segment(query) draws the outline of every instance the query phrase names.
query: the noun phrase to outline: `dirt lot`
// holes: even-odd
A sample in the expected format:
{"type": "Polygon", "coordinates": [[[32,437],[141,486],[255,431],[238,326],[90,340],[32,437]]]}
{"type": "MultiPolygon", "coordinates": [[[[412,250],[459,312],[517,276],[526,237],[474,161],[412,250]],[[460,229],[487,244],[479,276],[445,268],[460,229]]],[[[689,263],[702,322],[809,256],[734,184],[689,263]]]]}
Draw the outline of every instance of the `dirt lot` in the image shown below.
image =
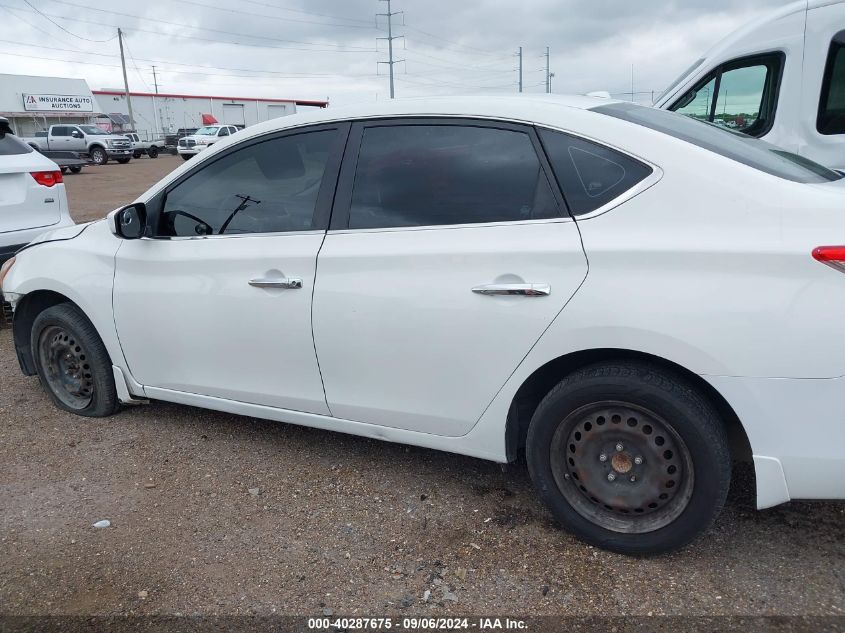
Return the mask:
{"type": "MultiPolygon", "coordinates": [[[[753,510],[752,475],[746,467],[738,470],[726,509],[712,531],[683,552],[652,559],[632,559],[587,547],[556,528],[535,498],[525,469],[519,465],[503,472],[499,465],[469,458],[164,403],[127,409],[110,419],[89,420],[55,410],[34,379],[20,376],[7,327],[0,335],[0,614],[274,614],[555,614],[578,615],[661,614],[843,614],[845,602],[845,505],[837,503],[793,503],[761,512],[753,510]],[[91,524],[104,518],[112,522],[110,528],[94,529],[91,524]]],[[[160,176],[183,162],[176,156],[89,169],[66,180],[75,219],[94,218],[134,198],[160,176]]]]}

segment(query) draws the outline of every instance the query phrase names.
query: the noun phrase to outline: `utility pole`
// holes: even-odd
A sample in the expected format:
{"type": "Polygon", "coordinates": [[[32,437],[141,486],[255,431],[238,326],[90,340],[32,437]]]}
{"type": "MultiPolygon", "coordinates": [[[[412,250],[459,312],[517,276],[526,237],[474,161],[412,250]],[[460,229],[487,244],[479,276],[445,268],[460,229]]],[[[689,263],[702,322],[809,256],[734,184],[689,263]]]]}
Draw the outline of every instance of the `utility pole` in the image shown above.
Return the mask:
{"type": "Polygon", "coordinates": [[[518,58],[518,92],[523,93],[523,46],[519,46],[517,54],[518,58]]]}
{"type": "Polygon", "coordinates": [[[545,49],[545,57],[546,63],[545,67],[546,77],[546,93],[550,93],[551,91],[550,63],[550,56],[549,49],[548,45],[545,49]]]}
{"type": "Polygon", "coordinates": [[[393,55],[393,40],[405,36],[392,36],[392,16],[400,14],[403,12],[391,12],[391,0],[379,0],[387,3],[387,13],[377,13],[376,16],[380,16],[387,17],[388,31],[388,37],[384,38],[375,38],[378,40],[387,40],[389,51],[389,61],[385,62],[377,62],[380,64],[389,64],[389,70],[390,98],[395,98],[394,77],[394,65],[405,60],[394,60],[393,55]]]}
{"type": "Polygon", "coordinates": [[[158,95],[158,86],[157,81],[156,68],[154,64],[152,67],[152,71],[154,82],[154,91],[155,93],[152,99],[153,101],[154,116],[155,134],[157,138],[159,133],[158,131],[160,127],[163,131],[163,126],[160,120],[160,113],[158,108],[156,96],[158,95]]]}
{"type": "Polygon", "coordinates": [[[130,123],[130,125],[133,131],[135,130],[135,125],[129,89],[125,62],[122,30],[118,27],[118,35],[122,67],[125,91],[125,96],[127,101],[130,123]]]}

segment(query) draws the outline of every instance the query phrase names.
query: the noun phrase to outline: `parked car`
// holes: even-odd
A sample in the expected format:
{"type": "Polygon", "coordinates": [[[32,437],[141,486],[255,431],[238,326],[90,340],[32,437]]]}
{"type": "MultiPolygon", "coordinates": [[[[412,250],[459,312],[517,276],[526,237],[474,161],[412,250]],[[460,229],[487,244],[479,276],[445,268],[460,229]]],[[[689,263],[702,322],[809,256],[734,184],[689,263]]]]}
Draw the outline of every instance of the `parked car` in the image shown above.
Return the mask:
{"type": "Polygon", "coordinates": [[[107,163],[109,159],[115,159],[118,163],[125,164],[132,158],[132,150],[131,143],[125,136],[109,133],[94,125],[76,125],[58,124],[50,126],[45,135],[21,138],[38,151],[76,151],[88,156],[95,165],[102,165],[107,163]]]}
{"type": "Polygon", "coordinates": [[[0,116],[0,262],[5,262],[19,249],[49,229],[72,225],[61,169],[54,162],[38,153],[12,133],[8,120],[0,116]]]}
{"type": "Polygon", "coordinates": [[[800,0],[786,5],[741,28],[717,44],[674,82],[655,102],[656,106],[712,122],[725,124],[752,136],[764,139],[789,151],[836,169],[845,171],[845,26],[845,0],[800,0]]]}
{"type": "Polygon", "coordinates": [[[213,125],[200,128],[193,134],[184,137],[179,139],[177,147],[177,152],[184,160],[188,160],[215,143],[221,139],[234,134],[238,132],[238,127],[231,125],[213,125]]]}
{"type": "Polygon", "coordinates": [[[138,134],[133,132],[130,132],[123,135],[131,141],[132,147],[133,158],[137,159],[146,154],[151,158],[157,158],[159,153],[165,150],[165,144],[164,140],[154,140],[150,141],[142,140],[138,134]]]}
{"type": "Polygon", "coordinates": [[[524,452],[537,491],[559,523],[592,544],[630,554],[662,552],[682,546],[710,527],[726,499],[734,458],[753,460],[760,509],[796,499],[844,498],[845,428],[837,414],[845,395],[845,342],[840,319],[845,307],[845,185],[837,173],[758,140],[658,109],[591,97],[544,97],[500,97],[411,100],[289,116],[253,126],[171,173],[135,202],[82,229],[61,230],[16,255],[0,282],[14,310],[14,340],[23,373],[39,378],[58,407],[85,416],[111,416],[122,403],[163,400],[510,462],[524,452]]]}

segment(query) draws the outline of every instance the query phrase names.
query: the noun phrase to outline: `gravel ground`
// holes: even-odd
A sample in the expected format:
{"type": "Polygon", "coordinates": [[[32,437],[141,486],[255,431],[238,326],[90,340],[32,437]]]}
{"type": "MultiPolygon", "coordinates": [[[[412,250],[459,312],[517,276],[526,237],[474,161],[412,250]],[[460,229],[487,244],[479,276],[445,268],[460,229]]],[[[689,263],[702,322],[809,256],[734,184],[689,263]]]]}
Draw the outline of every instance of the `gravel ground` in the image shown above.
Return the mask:
{"type": "MultiPolygon", "coordinates": [[[[453,455],[165,403],[128,408],[112,418],[93,420],[62,413],[52,406],[36,380],[19,374],[9,330],[0,331],[0,614],[307,614],[382,615],[389,614],[650,615],[842,615],[845,607],[845,505],[838,503],[792,503],[758,513],[753,508],[753,476],[747,466],[738,468],[726,509],[711,532],[680,553],[649,559],[629,558],[588,547],[556,528],[533,494],[526,470],[453,455]],[[112,522],[110,528],[94,529],[91,524],[104,518],[112,522]]],[[[65,177],[75,219],[94,218],[130,200],[182,160],[170,156],[96,168],[65,177]]]]}

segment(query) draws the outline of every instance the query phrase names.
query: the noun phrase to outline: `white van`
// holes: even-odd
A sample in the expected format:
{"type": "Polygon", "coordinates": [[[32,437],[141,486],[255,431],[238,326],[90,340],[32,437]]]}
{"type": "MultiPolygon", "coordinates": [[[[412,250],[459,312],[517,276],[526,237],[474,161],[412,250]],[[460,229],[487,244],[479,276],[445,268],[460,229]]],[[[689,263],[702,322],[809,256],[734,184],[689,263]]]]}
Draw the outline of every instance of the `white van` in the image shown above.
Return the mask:
{"type": "Polygon", "coordinates": [[[675,81],[656,100],[655,107],[675,111],[755,136],[835,169],[845,171],[845,0],[801,0],[789,4],[743,27],[720,42],[675,81]]]}

